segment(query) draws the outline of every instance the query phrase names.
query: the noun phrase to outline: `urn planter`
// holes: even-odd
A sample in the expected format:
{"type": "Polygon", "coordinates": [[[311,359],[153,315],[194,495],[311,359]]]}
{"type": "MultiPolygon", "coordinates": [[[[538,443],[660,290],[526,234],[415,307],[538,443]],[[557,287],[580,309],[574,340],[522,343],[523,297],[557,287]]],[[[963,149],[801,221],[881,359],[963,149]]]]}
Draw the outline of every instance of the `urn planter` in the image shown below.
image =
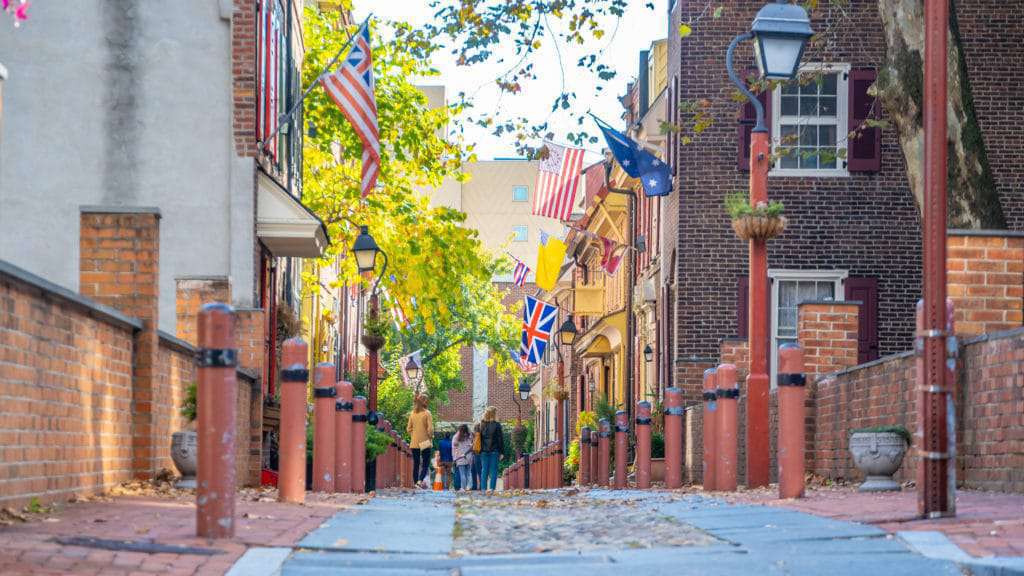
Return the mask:
{"type": "Polygon", "coordinates": [[[651,458],[651,482],[663,482],[665,478],[665,462],[664,458],[651,458]]]}
{"type": "Polygon", "coordinates": [[[196,488],[197,458],[197,433],[193,431],[180,431],[172,434],[171,451],[172,459],[181,477],[175,485],[179,488],[196,488]]]}
{"type": "Polygon", "coordinates": [[[900,484],[893,479],[893,475],[898,471],[907,450],[907,443],[903,435],[897,432],[883,431],[863,431],[853,433],[849,441],[849,449],[855,465],[865,476],[865,480],[858,489],[863,492],[894,491],[900,490],[900,484]]]}

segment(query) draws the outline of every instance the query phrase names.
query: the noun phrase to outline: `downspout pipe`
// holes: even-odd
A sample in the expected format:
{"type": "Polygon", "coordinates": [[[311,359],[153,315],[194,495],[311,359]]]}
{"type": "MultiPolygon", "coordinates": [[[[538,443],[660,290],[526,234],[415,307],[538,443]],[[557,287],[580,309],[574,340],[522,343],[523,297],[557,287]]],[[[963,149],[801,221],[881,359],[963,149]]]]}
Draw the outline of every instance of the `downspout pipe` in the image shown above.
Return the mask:
{"type": "MultiPolygon", "coordinates": [[[[628,286],[626,292],[626,302],[624,307],[627,312],[625,390],[624,408],[627,414],[628,421],[633,421],[633,409],[634,343],[635,324],[633,314],[633,293],[632,286],[628,286]]],[[[606,190],[610,193],[621,194],[629,197],[628,206],[628,244],[627,248],[630,253],[627,263],[626,277],[632,282],[634,276],[636,251],[634,244],[635,237],[634,233],[635,207],[637,196],[635,191],[629,189],[612,187],[610,179],[612,163],[608,153],[605,160],[604,167],[605,171],[604,182],[606,190]]]]}

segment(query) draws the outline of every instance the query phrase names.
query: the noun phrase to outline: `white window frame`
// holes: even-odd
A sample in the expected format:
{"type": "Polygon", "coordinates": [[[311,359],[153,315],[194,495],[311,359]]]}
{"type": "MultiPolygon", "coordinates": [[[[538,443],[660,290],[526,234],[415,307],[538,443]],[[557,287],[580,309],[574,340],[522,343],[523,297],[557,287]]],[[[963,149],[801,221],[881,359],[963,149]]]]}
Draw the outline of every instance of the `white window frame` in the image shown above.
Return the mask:
{"type": "Polygon", "coordinates": [[[512,201],[518,203],[524,203],[529,202],[529,187],[525,185],[512,185],[512,201]],[[516,191],[520,189],[525,193],[523,199],[516,199],[516,191]]]}
{"type": "MultiPolygon", "coordinates": [[[[848,151],[849,114],[848,87],[850,64],[829,63],[831,64],[817,63],[802,66],[799,73],[837,73],[836,131],[837,151],[842,150],[848,151]]],[[[836,169],[780,168],[774,163],[769,172],[769,176],[788,177],[849,177],[846,156],[836,159],[836,169]]],[[[782,122],[781,91],[781,84],[772,90],[771,138],[773,149],[781,144],[781,126],[782,122]]],[[[794,124],[791,120],[786,124],[794,124]]],[[[807,122],[797,122],[802,125],[807,122]]]]}
{"type": "Polygon", "coordinates": [[[844,300],[844,290],[843,285],[849,274],[848,270],[811,270],[769,269],[768,275],[771,282],[770,291],[770,300],[771,322],[769,327],[770,335],[770,379],[771,387],[775,389],[777,378],[778,354],[778,336],[777,332],[778,324],[779,288],[781,281],[805,281],[826,282],[830,281],[834,283],[834,299],[838,301],[844,300]]]}
{"type": "Polygon", "coordinates": [[[515,225],[512,227],[513,233],[512,242],[529,242],[529,227],[526,225],[515,225]],[[521,229],[523,232],[522,239],[519,238],[519,232],[521,229]]]}

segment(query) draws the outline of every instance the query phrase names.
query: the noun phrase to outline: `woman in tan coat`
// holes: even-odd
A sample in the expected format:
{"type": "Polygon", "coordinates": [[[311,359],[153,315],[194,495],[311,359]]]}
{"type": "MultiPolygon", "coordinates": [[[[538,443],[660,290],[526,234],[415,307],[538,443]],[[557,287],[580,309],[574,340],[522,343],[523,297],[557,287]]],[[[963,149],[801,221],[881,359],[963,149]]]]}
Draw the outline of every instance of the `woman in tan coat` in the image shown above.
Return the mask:
{"type": "Polygon", "coordinates": [[[429,488],[427,481],[433,437],[433,426],[432,415],[427,408],[429,402],[427,396],[422,394],[415,397],[413,410],[408,419],[407,432],[410,436],[410,444],[412,448],[413,464],[413,479],[417,486],[424,488],[429,488]]]}

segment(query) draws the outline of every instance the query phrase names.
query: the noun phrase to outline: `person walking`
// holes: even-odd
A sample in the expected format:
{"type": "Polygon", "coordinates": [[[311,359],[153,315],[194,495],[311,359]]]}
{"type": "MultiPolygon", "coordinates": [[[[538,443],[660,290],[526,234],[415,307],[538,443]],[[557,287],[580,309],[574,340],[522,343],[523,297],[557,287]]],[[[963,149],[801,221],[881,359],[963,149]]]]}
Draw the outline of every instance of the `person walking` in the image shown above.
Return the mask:
{"type": "Polygon", "coordinates": [[[472,461],[471,467],[472,483],[471,489],[475,491],[481,490],[480,478],[481,476],[481,460],[480,456],[481,440],[481,436],[480,432],[481,426],[479,422],[474,425],[473,432],[473,441],[472,450],[474,455],[472,461]]]}
{"type": "Polygon", "coordinates": [[[473,447],[473,434],[470,433],[468,425],[462,424],[458,429],[452,441],[453,456],[456,469],[455,482],[456,489],[469,490],[471,482],[472,470],[472,463],[474,458],[473,447]]]}
{"type": "Polygon", "coordinates": [[[453,470],[453,445],[451,432],[445,432],[438,444],[438,448],[439,456],[438,460],[440,473],[442,478],[442,489],[447,490],[449,487],[450,476],[453,470]]]}
{"type": "Polygon", "coordinates": [[[414,484],[418,487],[426,489],[430,487],[427,480],[429,472],[433,432],[433,422],[431,413],[427,408],[429,402],[426,395],[421,394],[415,398],[413,410],[408,419],[407,432],[410,436],[410,443],[412,447],[413,465],[413,476],[414,484]]]}
{"type": "Polygon", "coordinates": [[[494,406],[490,406],[485,410],[481,430],[481,489],[486,490],[488,494],[493,494],[496,488],[497,481],[499,460],[504,451],[504,442],[502,426],[497,420],[497,410],[494,406]]]}

